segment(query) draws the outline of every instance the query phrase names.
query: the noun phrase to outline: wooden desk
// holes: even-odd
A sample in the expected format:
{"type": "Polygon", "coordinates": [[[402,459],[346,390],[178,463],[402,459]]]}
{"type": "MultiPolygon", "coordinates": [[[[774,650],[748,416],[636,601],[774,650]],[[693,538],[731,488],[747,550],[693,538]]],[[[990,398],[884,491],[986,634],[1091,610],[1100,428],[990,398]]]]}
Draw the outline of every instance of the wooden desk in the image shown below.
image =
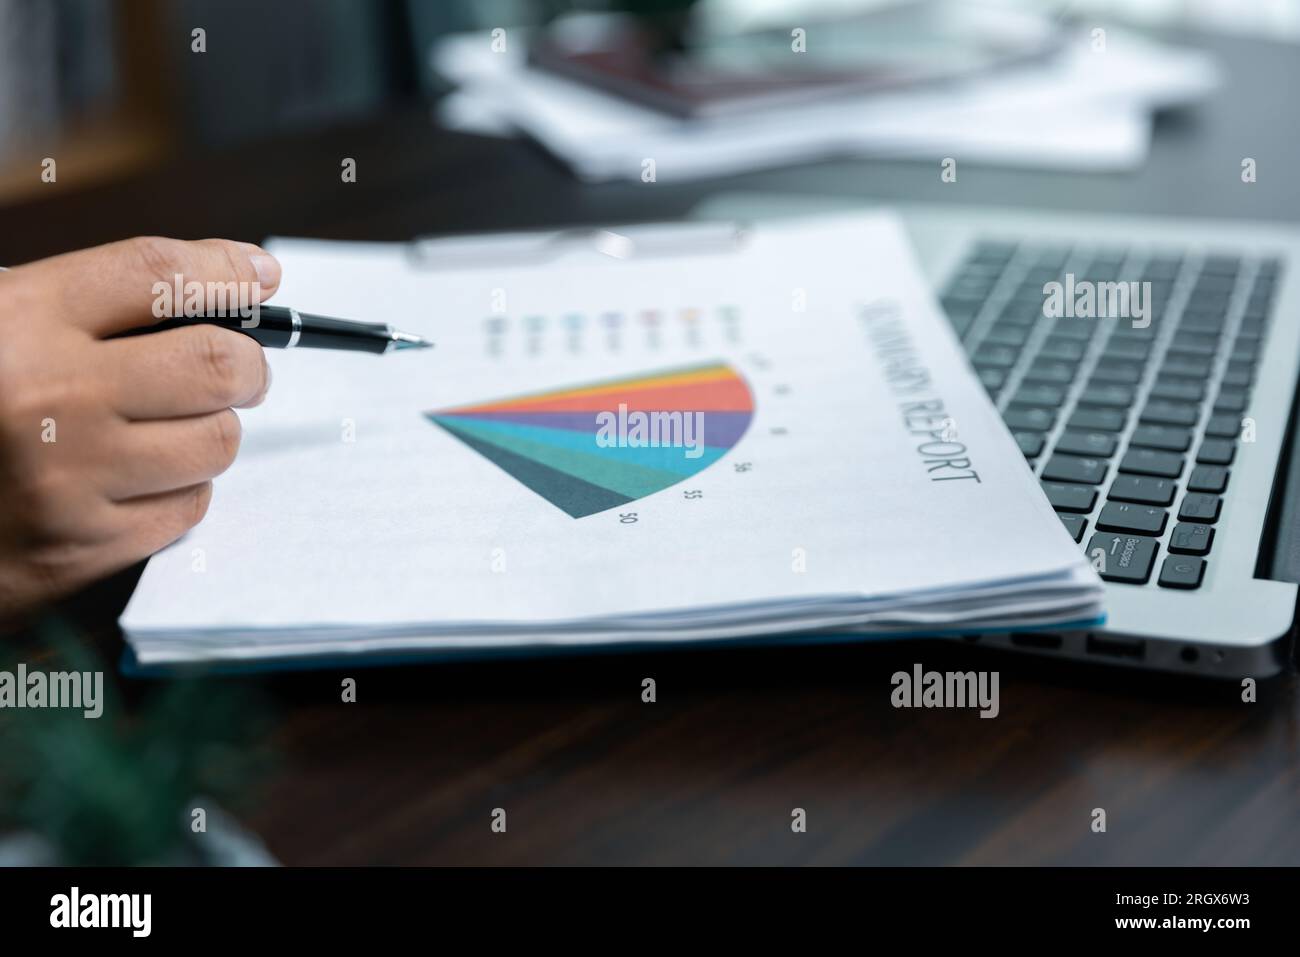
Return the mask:
{"type": "MultiPolygon", "coordinates": [[[[272,737],[282,761],[245,818],[289,864],[438,863],[942,863],[1300,864],[1300,684],[1293,673],[1263,685],[1258,704],[1241,704],[1238,688],[988,652],[957,644],[935,643],[668,653],[311,673],[227,680],[266,687],[278,710],[272,737]],[[1001,716],[985,721],[972,712],[894,710],[889,704],[890,674],[915,662],[940,669],[995,668],[1001,671],[1001,716]],[[358,679],[358,703],[342,705],[338,685],[344,674],[358,679]],[[508,831],[494,835],[489,825],[493,807],[507,809],[508,831]],[[642,678],[657,679],[658,703],[640,702],[642,678]],[[808,833],[791,833],[791,810],[807,811],[808,833]],[[1091,833],[1091,811],[1106,808],[1108,832],[1091,833]]],[[[35,201],[0,213],[0,262],[13,262],[138,233],[259,239],[269,234],[401,240],[422,233],[668,217],[725,188],[828,189],[818,169],[740,177],[724,184],[580,186],[537,148],[436,132],[421,109],[353,126],[178,162],[129,181],[82,190],[63,179],[35,201]],[[340,183],[340,161],[357,159],[358,183],[340,183]]],[[[1232,81],[1224,93],[1191,117],[1165,119],[1150,165],[1133,176],[1081,177],[987,169],[962,176],[964,201],[1300,219],[1300,152],[1294,123],[1268,121],[1272,102],[1284,117],[1300,71],[1292,48],[1217,39],[1232,81]],[[1240,154],[1259,158],[1261,181],[1247,193],[1236,177],[1240,154]]],[[[916,163],[863,163],[860,192],[886,197],[944,200],[936,171],[916,163]]],[[[68,602],[69,611],[98,630],[110,655],[121,649],[112,623],[134,580],[128,574],[68,602]]]]}

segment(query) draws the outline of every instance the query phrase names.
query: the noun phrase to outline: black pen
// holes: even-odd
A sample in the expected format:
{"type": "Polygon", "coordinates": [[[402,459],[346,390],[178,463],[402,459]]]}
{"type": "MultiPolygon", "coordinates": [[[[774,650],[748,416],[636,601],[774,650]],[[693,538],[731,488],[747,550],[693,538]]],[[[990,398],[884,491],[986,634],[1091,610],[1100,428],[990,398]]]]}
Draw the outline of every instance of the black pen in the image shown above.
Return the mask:
{"type": "MultiPolygon", "coordinates": [[[[148,326],[128,330],[119,336],[129,336],[178,328],[197,322],[219,326],[248,336],[268,348],[315,348],[383,354],[391,351],[432,348],[434,343],[417,335],[399,330],[388,324],[356,321],[303,313],[289,307],[258,305],[254,316],[239,316],[210,315],[192,318],[170,319],[148,326]]],[[[0,266],[0,271],[9,271],[8,267],[0,266]]]]}
{"type": "Polygon", "coordinates": [[[216,325],[249,336],[266,348],[315,348],[383,354],[392,351],[433,347],[432,342],[416,335],[399,330],[388,324],[363,322],[316,315],[281,306],[259,305],[253,315],[212,315],[170,319],[148,326],[131,329],[128,334],[144,334],[196,323],[216,325]]]}

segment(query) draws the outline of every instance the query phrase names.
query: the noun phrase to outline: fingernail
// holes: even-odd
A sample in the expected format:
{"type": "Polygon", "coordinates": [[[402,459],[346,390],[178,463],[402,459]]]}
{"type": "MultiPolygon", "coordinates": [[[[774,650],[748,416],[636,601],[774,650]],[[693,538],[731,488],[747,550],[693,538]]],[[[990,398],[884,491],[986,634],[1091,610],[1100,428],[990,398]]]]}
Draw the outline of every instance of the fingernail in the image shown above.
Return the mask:
{"type": "Polygon", "coordinates": [[[278,261],[272,256],[264,252],[259,251],[250,255],[250,260],[256,272],[259,284],[267,288],[272,288],[278,285],[281,277],[281,267],[278,261]]]}

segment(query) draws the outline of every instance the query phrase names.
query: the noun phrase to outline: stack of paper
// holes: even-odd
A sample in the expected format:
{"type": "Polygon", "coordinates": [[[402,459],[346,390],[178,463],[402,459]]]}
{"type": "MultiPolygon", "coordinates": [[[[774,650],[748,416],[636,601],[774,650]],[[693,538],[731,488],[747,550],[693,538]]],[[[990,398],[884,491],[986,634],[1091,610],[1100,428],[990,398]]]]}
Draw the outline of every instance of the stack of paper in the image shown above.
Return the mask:
{"type": "Polygon", "coordinates": [[[766,226],[719,240],[717,225],[643,233],[637,229],[535,240],[513,236],[429,249],[287,240],[271,244],[285,268],[279,299],[307,311],[395,323],[437,341],[436,349],[376,357],[313,351],[269,352],[275,382],[267,404],[244,414],[244,446],[234,467],[219,479],[209,516],[190,534],[152,559],[121,623],[141,663],[315,657],[735,638],[839,628],[874,634],[921,634],[1097,620],[1101,584],[1054,513],[968,364],[920,276],[896,220],[877,214],[766,226]]]}
{"type": "Polygon", "coordinates": [[[883,156],[1084,170],[1134,169],[1146,159],[1153,110],[1199,99],[1218,83],[1218,70],[1203,53],[1166,47],[1111,29],[1098,36],[1090,29],[1071,37],[1056,56],[953,83],[846,97],[718,119],[685,121],[529,65],[521,42],[500,51],[487,33],[447,38],[433,50],[433,68],[459,88],[439,105],[440,121],[459,130],[507,135],[518,131],[533,137],[581,177],[592,181],[643,179],[646,159],[653,160],[656,181],[682,181],[834,156],[883,156]]]}

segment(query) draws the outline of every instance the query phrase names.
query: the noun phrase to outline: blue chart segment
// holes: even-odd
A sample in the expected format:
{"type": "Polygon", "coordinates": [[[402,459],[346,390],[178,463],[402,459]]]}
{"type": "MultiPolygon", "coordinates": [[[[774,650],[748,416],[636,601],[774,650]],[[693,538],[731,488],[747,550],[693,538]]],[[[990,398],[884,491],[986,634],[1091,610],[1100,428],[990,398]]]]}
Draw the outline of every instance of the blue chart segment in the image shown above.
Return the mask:
{"type": "Polygon", "coordinates": [[[518,397],[427,413],[430,420],[575,519],[632,502],[689,478],[716,461],[745,434],[754,413],[753,395],[744,379],[727,363],[714,363],[571,387],[518,397]]]}

